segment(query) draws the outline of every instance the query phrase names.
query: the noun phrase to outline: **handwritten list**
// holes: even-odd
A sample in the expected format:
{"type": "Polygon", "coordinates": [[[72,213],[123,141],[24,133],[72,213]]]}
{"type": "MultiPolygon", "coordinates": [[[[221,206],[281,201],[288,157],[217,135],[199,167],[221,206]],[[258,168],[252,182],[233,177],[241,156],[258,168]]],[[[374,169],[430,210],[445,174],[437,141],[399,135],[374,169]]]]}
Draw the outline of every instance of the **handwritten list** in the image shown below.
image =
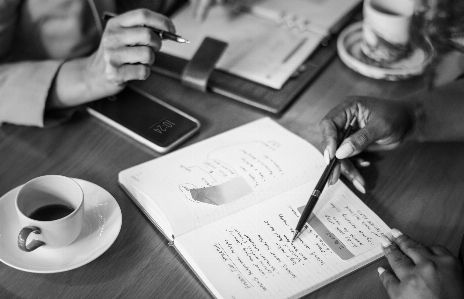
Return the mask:
{"type": "Polygon", "coordinates": [[[341,241],[338,245],[352,253],[351,259],[344,259],[324,241],[323,237],[309,225],[294,243],[290,242],[293,235],[293,230],[300,216],[297,208],[305,204],[314,183],[309,183],[222,219],[175,240],[187,248],[195,261],[216,287],[224,298],[241,298],[245,297],[262,298],[298,297],[311,290],[345,275],[357,268],[361,264],[367,264],[381,255],[379,237],[390,229],[367,207],[342,184],[337,184],[328,188],[316,207],[315,214],[319,220],[335,239],[341,241]],[[217,286],[224,278],[217,278],[227,274],[230,285],[217,286]]]}

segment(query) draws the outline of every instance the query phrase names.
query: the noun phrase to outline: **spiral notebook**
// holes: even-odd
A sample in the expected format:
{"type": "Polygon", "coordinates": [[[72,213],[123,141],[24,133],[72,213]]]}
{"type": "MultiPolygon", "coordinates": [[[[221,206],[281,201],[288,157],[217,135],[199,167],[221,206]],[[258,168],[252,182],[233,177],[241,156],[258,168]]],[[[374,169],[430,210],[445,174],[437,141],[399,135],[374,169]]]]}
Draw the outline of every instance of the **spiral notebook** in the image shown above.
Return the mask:
{"type": "Polygon", "coordinates": [[[179,34],[191,41],[190,45],[171,43],[164,43],[161,51],[183,59],[190,60],[198,49],[205,37],[210,37],[228,44],[227,48],[217,64],[216,68],[274,89],[281,89],[284,84],[298,69],[303,63],[337,27],[344,18],[361,0],[274,0],[258,1],[250,1],[248,6],[233,10],[228,6],[215,6],[210,9],[204,21],[200,22],[194,18],[193,7],[187,5],[171,16],[179,34]]]}
{"type": "Polygon", "coordinates": [[[391,230],[377,215],[340,181],[325,189],[307,223],[307,227],[296,241],[292,243],[293,230],[312,191],[326,165],[320,152],[313,146],[268,118],[263,118],[164,156],[119,172],[119,183],[146,215],[166,237],[213,295],[217,298],[237,299],[242,298],[297,298],[314,291],[382,257],[380,237],[391,230]]]}

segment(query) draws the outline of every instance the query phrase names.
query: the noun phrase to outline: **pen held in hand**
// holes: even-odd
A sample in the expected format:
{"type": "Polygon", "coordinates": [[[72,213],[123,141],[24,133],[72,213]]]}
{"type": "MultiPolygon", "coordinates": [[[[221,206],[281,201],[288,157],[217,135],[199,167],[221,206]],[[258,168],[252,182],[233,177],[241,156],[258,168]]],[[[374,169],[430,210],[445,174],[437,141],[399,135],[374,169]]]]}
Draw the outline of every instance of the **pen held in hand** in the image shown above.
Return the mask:
{"type": "Polygon", "coordinates": [[[180,43],[190,43],[190,41],[182,37],[167,31],[165,31],[153,28],[150,27],[150,29],[157,33],[161,39],[165,39],[174,41],[180,43]]]}
{"type": "MultiPolygon", "coordinates": [[[[190,41],[182,37],[168,31],[163,30],[150,27],[147,26],[147,28],[150,28],[153,32],[157,33],[160,38],[160,39],[164,39],[174,41],[180,43],[185,43],[189,44],[191,42],[190,41]]],[[[116,14],[105,12],[103,16],[103,18],[105,22],[112,18],[116,16],[116,14]]]]}
{"type": "MultiPolygon", "coordinates": [[[[339,161],[335,156],[326,167],[323,173],[311,195],[301,215],[297,224],[292,241],[292,243],[297,239],[301,232],[306,222],[314,208],[324,188],[327,183],[334,168],[339,161]]],[[[350,135],[354,125],[356,118],[354,116],[350,123],[338,145],[338,148],[344,140],[350,135]]]]}

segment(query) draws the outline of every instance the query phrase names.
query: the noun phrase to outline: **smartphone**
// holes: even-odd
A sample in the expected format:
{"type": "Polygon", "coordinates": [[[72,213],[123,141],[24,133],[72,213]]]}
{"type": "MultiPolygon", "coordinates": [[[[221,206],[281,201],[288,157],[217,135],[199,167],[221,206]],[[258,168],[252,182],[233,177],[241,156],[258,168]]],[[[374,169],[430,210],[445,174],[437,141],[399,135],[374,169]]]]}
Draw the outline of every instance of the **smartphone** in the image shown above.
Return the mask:
{"type": "Polygon", "coordinates": [[[90,103],[87,108],[89,113],[156,151],[160,153],[166,153],[187,139],[199,130],[200,126],[200,122],[191,116],[167,104],[146,92],[132,86],[128,86],[123,91],[116,95],[112,96],[90,103]]]}

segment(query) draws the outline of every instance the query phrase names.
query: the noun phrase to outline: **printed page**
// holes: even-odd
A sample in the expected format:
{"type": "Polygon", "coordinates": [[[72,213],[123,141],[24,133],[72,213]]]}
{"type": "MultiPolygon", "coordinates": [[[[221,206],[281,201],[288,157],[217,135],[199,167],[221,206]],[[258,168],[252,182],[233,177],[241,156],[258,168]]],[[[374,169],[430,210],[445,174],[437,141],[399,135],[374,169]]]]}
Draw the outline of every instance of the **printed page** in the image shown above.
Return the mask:
{"type": "Polygon", "coordinates": [[[300,217],[300,210],[304,207],[317,181],[315,180],[234,214],[181,236],[175,239],[175,245],[194,270],[218,298],[296,298],[302,296],[346,275],[382,256],[379,237],[390,231],[387,225],[377,216],[341,182],[326,188],[309,219],[309,224],[298,239],[292,244],[293,231],[300,217]]]}
{"type": "Polygon", "coordinates": [[[156,216],[167,233],[171,232],[176,236],[236,212],[247,207],[320,177],[325,167],[325,163],[320,152],[310,144],[268,118],[264,118],[229,131],[159,158],[123,171],[119,175],[119,182],[137,199],[148,214],[164,215],[165,217],[156,216]],[[168,222],[172,229],[166,228],[168,222]]]}
{"type": "Polygon", "coordinates": [[[248,13],[232,14],[224,7],[218,5],[210,9],[207,17],[204,21],[200,22],[194,18],[191,6],[186,7],[172,17],[177,33],[191,42],[190,44],[180,44],[172,42],[164,42],[161,51],[185,59],[190,60],[201,44],[206,36],[228,43],[228,46],[217,64],[217,68],[275,89],[280,89],[285,82],[320,44],[324,36],[296,28],[290,28],[286,25],[256,17],[248,13]]]}

